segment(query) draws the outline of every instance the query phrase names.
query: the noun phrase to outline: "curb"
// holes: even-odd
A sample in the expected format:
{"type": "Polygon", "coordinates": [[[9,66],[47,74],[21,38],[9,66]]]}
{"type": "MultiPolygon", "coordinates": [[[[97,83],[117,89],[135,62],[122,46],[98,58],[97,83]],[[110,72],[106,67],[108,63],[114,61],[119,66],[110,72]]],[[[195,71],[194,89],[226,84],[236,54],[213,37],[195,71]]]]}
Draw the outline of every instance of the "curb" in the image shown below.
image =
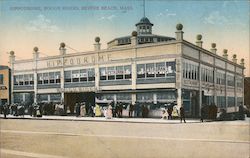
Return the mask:
{"type": "MultiPolygon", "coordinates": [[[[55,118],[33,117],[29,118],[25,117],[8,117],[5,119],[18,119],[35,120],[49,120],[66,121],[77,121],[94,122],[105,122],[120,123],[118,122],[127,123],[139,123],[156,124],[186,124],[184,123],[180,123],[180,121],[178,120],[173,120],[174,122],[167,120],[166,121],[159,119],[154,120],[156,121],[150,120],[152,121],[148,120],[149,121],[145,120],[144,121],[138,120],[130,120],[127,118],[128,120],[120,120],[116,118],[114,119],[102,119],[104,120],[96,119],[86,119],[68,118],[55,118]]],[[[194,123],[202,123],[199,120],[195,121],[188,122],[188,118],[187,120],[187,124],[194,123]]],[[[0,118],[0,119],[4,119],[1,115],[0,118]]],[[[204,121],[203,123],[205,123],[204,121]]]]}

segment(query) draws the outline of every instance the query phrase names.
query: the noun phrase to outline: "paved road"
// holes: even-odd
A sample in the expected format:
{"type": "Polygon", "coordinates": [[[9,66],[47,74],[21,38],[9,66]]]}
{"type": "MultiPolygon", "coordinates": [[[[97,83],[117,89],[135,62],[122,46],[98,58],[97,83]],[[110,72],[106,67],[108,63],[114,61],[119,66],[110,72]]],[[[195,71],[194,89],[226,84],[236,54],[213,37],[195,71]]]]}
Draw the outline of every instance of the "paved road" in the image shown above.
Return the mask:
{"type": "Polygon", "coordinates": [[[68,157],[77,158],[142,158],[196,158],[218,158],[249,158],[249,121],[220,122],[200,123],[174,124],[140,123],[110,122],[76,121],[48,120],[0,119],[1,127],[1,158],[28,158],[32,157],[55,158],[64,158],[68,157]]]}

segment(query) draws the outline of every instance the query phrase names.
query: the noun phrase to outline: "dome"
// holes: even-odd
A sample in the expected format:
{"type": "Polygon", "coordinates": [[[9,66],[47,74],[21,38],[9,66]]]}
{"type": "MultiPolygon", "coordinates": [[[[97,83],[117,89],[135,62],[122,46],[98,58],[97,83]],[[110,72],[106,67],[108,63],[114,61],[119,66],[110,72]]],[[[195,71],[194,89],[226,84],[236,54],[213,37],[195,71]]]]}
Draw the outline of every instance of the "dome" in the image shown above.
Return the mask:
{"type": "Polygon", "coordinates": [[[136,26],[142,24],[148,24],[152,26],[154,25],[149,21],[150,20],[146,17],[144,17],[140,19],[142,20],[138,21],[140,22],[136,24],[136,26]]]}
{"type": "Polygon", "coordinates": [[[140,23],[150,23],[149,19],[147,17],[143,17],[140,21],[140,23]]]}

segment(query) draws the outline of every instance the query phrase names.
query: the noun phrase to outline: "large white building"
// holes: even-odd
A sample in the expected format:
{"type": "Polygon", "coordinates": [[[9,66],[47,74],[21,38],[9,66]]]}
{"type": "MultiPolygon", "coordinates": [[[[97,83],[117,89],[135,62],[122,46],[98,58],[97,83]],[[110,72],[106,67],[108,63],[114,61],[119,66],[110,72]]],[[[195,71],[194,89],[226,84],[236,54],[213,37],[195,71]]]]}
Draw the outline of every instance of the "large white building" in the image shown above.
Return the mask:
{"type": "Polygon", "coordinates": [[[136,25],[137,31],[128,36],[116,38],[108,43],[108,49],[101,49],[100,38],[96,37],[94,45],[94,51],[67,54],[65,43],[61,43],[58,56],[39,57],[39,49],[35,47],[33,53],[33,59],[21,60],[15,60],[15,56],[13,50],[10,54],[10,66],[12,69],[12,102],[27,102],[25,103],[59,101],[73,109],[75,102],[85,101],[88,104],[94,104],[94,102],[105,102],[113,100],[115,102],[129,102],[133,103],[138,102],[151,103],[150,107],[151,111],[156,111],[159,107],[157,103],[176,103],[179,107],[183,104],[188,115],[195,117],[200,115],[200,109],[203,104],[209,104],[214,103],[220,108],[225,108],[229,112],[237,111],[239,105],[243,103],[244,60],[242,59],[240,64],[237,63],[236,55],[234,55],[232,61],[228,59],[227,50],[224,50],[222,56],[218,55],[216,51],[216,43],[212,44],[211,50],[206,50],[202,48],[202,36],[197,34],[197,40],[195,45],[183,39],[183,27],[180,23],[176,27],[176,38],[155,35],[151,33],[153,25],[148,18],[144,17],[136,25]]]}

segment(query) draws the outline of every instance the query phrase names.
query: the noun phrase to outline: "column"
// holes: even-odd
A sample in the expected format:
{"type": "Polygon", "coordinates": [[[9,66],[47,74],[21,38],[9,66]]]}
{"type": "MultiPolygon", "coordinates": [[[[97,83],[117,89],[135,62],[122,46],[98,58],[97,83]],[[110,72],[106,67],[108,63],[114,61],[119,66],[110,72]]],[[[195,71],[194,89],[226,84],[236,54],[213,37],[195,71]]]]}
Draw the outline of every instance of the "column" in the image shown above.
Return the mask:
{"type": "Polygon", "coordinates": [[[22,99],[24,103],[26,101],[25,97],[25,93],[20,93],[22,94],[22,99]]]}
{"type": "Polygon", "coordinates": [[[60,87],[61,91],[60,89],[61,97],[61,104],[64,104],[64,86],[65,82],[64,77],[65,76],[64,73],[64,56],[63,54],[61,58],[62,68],[60,70],[60,87]]]}
{"type": "Polygon", "coordinates": [[[157,94],[155,93],[153,93],[153,100],[154,104],[157,104],[157,94]]]}
{"type": "Polygon", "coordinates": [[[235,71],[234,78],[234,91],[235,105],[235,112],[238,111],[237,100],[237,78],[236,73],[235,71]]]}
{"type": "Polygon", "coordinates": [[[182,62],[181,58],[177,58],[176,61],[176,81],[177,97],[177,107],[179,108],[181,107],[183,102],[182,99],[182,62]]]}
{"type": "Polygon", "coordinates": [[[132,93],[131,96],[132,94],[131,98],[132,96],[131,101],[132,99],[132,104],[135,104],[136,100],[136,93],[132,93]]]}
{"type": "MultiPolygon", "coordinates": [[[[61,44],[60,42],[59,52],[61,57],[61,61],[62,67],[60,71],[60,87],[61,91],[60,89],[61,95],[61,104],[64,104],[64,57],[66,53],[66,47],[65,49],[66,44],[62,42],[61,44]]],[[[64,107],[65,108],[65,104],[64,107]]],[[[67,109],[63,109],[65,110],[67,109]]]]}
{"type": "Polygon", "coordinates": [[[100,78],[99,65],[100,64],[96,64],[95,67],[95,87],[96,91],[99,91],[100,89],[100,83],[99,85],[100,78]]]}
{"type": "MultiPolygon", "coordinates": [[[[216,85],[217,73],[217,69],[215,68],[213,68],[213,80],[214,94],[214,103],[218,108],[217,99],[217,89],[216,85]]],[[[216,47],[215,49],[216,44],[215,47],[213,42],[212,46],[215,50],[214,54],[215,52],[216,54],[216,47]]],[[[215,67],[215,57],[213,57],[213,64],[215,67]]]]}
{"type": "Polygon", "coordinates": [[[227,81],[227,64],[226,62],[225,73],[225,105],[227,110],[228,106],[228,102],[227,91],[228,82],[227,81]]]}
{"type": "Polygon", "coordinates": [[[38,47],[34,47],[33,52],[33,65],[34,73],[33,71],[34,79],[34,103],[37,103],[37,95],[38,91],[37,86],[38,85],[37,80],[37,64],[39,56],[39,54],[38,49],[39,51],[38,47]]]}
{"type": "MultiPolygon", "coordinates": [[[[202,82],[201,78],[202,78],[201,68],[201,64],[200,61],[198,66],[199,80],[199,117],[201,115],[202,101],[202,82]]],[[[201,54],[200,56],[201,52],[199,52],[199,62],[201,58],[200,59],[201,54]]]]}
{"type": "Polygon", "coordinates": [[[48,102],[51,102],[50,94],[48,94],[48,102]]]}
{"type": "Polygon", "coordinates": [[[9,103],[13,104],[14,102],[14,67],[15,59],[15,55],[14,51],[10,51],[9,61],[11,70],[11,102],[9,103]]]}
{"type": "Polygon", "coordinates": [[[134,61],[132,61],[131,69],[132,73],[131,71],[132,75],[131,79],[132,77],[132,90],[136,90],[136,83],[137,73],[136,62],[134,61]]]}

